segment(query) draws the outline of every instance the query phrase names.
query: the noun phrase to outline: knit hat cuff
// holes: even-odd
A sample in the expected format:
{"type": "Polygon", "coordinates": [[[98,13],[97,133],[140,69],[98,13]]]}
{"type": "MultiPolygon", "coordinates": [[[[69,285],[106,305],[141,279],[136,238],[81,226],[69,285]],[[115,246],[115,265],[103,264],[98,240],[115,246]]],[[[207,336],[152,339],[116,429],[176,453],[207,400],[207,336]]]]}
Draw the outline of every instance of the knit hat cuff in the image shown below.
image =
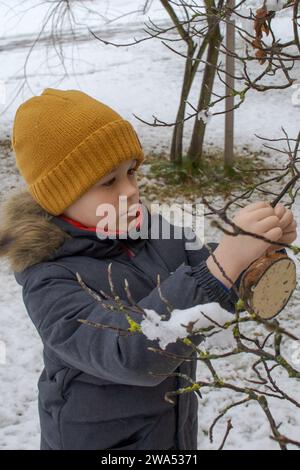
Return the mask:
{"type": "Polygon", "coordinates": [[[95,131],[87,137],[65,157],[62,161],[34,183],[29,186],[29,190],[43,208],[53,215],[59,215],[69,206],[79,198],[100,179],[110,172],[125,160],[137,159],[137,163],[136,168],[138,168],[145,158],[138,136],[130,122],[124,119],[120,119],[109,123],[95,131]]]}

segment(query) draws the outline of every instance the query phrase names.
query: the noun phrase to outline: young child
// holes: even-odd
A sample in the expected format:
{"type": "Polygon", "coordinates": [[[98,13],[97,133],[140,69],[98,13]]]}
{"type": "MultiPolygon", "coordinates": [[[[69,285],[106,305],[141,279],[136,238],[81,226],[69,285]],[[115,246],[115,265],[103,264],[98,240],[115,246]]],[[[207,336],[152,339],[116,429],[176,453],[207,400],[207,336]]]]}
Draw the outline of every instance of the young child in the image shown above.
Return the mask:
{"type": "MultiPolygon", "coordinates": [[[[126,220],[141,233],[146,230],[148,237],[122,238],[123,229],[122,218],[117,216],[117,237],[100,238],[96,225],[99,221],[98,204],[107,204],[119,210],[121,195],[128,199],[128,207],[142,206],[134,173],[144,160],[141,144],[132,125],[109,107],[81,91],[46,88],[43,93],[24,102],[17,110],[14,122],[12,142],[17,166],[28,187],[18,190],[3,203],[3,220],[0,236],[0,255],[8,257],[16,280],[22,287],[24,305],[43,342],[44,367],[38,382],[38,402],[41,431],[40,449],[58,450],[69,449],[142,449],[146,450],[173,449],[197,449],[197,394],[190,393],[174,396],[174,404],[164,399],[165,393],[189,385],[184,378],[169,374],[178,372],[196,380],[196,360],[184,361],[182,357],[197,358],[192,349],[178,340],[169,344],[165,350],[180,357],[167,357],[149,350],[149,346],[158,347],[158,342],[150,341],[144,334],[124,335],[121,331],[129,329],[129,322],[115,299],[103,297],[102,303],[92,296],[78,283],[77,272],[88,287],[101,296],[100,291],[111,294],[107,265],[112,264],[111,273],[115,291],[129,309],[131,318],[139,324],[143,316],[131,307],[123,281],[127,279],[132,297],[138,307],[153,309],[161,315],[168,313],[157,284],[159,273],[161,292],[174,308],[182,309],[209,302],[217,302],[229,312],[234,312],[237,297],[211,257],[207,248],[187,249],[187,237],[163,239],[148,236],[153,220],[148,209],[137,214],[122,212],[126,220]],[[114,328],[96,328],[78,321],[80,318],[114,328]]],[[[225,235],[220,244],[209,243],[237,287],[243,270],[271,245],[260,240],[244,236],[232,237],[225,235]]],[[[237,220],[249,230],[254,229],[274,240],[286,240],[292,229],[291,215],[279,204],[276,211],[265,202],[248,205],[238,213],[237,220]]],[[[188,337],[197,345],[203,340],[203,336],[194,334],[188,337]]]]}

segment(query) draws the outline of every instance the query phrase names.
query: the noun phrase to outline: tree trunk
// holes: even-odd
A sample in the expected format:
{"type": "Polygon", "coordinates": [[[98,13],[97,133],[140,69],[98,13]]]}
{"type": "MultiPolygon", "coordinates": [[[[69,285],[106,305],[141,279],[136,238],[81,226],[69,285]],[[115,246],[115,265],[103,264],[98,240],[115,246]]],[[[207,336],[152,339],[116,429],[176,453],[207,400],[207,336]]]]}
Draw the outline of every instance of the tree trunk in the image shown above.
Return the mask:
{"type": "MultiPolygon", "coordinates": [[[[204,72],[198,105],[197,109],[200,111],[207,108],[210,102],[214,80],[216,71],[216,67],[219,54],[219,49],[222,39],[219,26],[216,17],[212,16],[208,18],[209,27],[212,31],[209,44],[204,72]]],[[[194,167],[199,165],[201,161],[206,124],[196,116],[190,146],[188,152],[188,159],[192,161],[194,167]]],[[[207,11],[209,15],[213,14],[210,7],[207,11]]],[[[213,7],[215,2],[210,2],[213,7]]]]}
{"type": "Polygon", "coordinates": [[[192,83],[192,62],[191,57],[193,56],[194,50],[192,52],[192,56],[191,53],[190,48],[188,48],[188,59],[186,60],[184,76],[179,106],[176,118],[176,122],[179,123],[175,125],[172,137],[170,160],[177,164],[182,164],[182,152],[184,124],[183,120],[185,116],[186,102],[188,98],[190,91],[192,83]]]}
{"type": "Polygon", "coordinates": [[[176,118],[174,129],[172,137],[170,156],[170,160],[175,164],[182,164],[182,158],[183,136],[184,128],[184,123],[186,107],[186,103],[200,62],[208,46],[210,39],[210,29],[199,46],[195,59],[194,56],[197,46],[194,42],[188,31],[184,29],[175,11],[169,1],[165,0],[161,0],[161,3],[169,15],[177,29],[178,33],[187,45],[187,50],[185,68],[183,81],[179,105],[176,118]]]}

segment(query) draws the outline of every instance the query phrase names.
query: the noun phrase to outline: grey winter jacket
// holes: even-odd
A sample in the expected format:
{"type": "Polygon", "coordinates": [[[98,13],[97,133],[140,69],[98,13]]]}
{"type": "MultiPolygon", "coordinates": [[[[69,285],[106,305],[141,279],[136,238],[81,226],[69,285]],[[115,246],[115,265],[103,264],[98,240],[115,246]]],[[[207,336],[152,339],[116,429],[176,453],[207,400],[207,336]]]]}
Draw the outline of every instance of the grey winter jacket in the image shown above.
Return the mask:
{"type": "MultiPolygon", "coordinates": [[[[168,345],[166,351],[181,356],[177,358],[164,356],[149,350],[150,346],[159,347],[158,341],[151,341],[142,333],[126,336],[111,328],[100,329],[81,323],[77,319],[83,319],[128,330],[129,324],[123,312],[110,310],[109,306],[117,306],[116,300],[104,299],[100,303],[85,291],[76,278],[77,271],[88,287],[98,294],[102,291],[111,295],[107,267],[112,262],[112,278],[117,295],[130,307],[123,281],[127,279],[133,299],[139,307],[153,309],[161,315],[168,313],[157,286],[157,275],[160,274],[161,292],[173,307],[181,309],[214,301],[233,313],[238,298],[232,290],[226,290],[209,271],[205,261],[210,254],[206,247],[193,250],[186,249],[186,237],[176,238],[171,224],[171,239],[140,238],[136,240],[100,240],[94,231],[76,227],[60,217],[51,216],[40,207],[26,190],[15,194],[6,205],[7,218],[0,235],[0,255],[4,254],[10,258],[16,281],[21,285],[25,307],[43,342],[45,366],[38,381],[39,396],[38,401],[41,431],[41,449],[134,449],[155,450],[175,448],[197,450],[198,422],[197,418],[198,396],[194,392],[173,396],[174,405],[165,399],[166,392],[190,385],[178,372],[196,380],[196,353],[179,340],[168,345]],[[194,360],[184,361],[183,357],[194,360]]],[[[194,334],[188,337],[198,346],[204,336],[194,334]]],[[[131,310],[130,317],[139,324],[143,317],[138,313],[131,310]]],[[[150,230],[152,216],[148,212],[148,226],[150,230]]],[[[163,224],[168,222],[160,215],[156,215],[163,224]]],[[[211,247],[216,248],[218,243],[210,243],[211,247]]]]}

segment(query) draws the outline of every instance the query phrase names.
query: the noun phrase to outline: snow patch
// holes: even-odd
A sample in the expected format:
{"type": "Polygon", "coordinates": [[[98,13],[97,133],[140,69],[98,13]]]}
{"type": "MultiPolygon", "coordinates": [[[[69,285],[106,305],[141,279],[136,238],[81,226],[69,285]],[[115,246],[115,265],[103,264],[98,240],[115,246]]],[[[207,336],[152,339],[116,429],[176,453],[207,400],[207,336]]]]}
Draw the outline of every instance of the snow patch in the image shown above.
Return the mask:
{"type": "MultiPolygon", "coordinates": [[[[192,330],[206,328],[215,325],[215,322],[222,327],[226,322],[234,320],[234,315],[222,308],[219,303],[215,302],[205,304],[198,305],[185,309],[174,309],[169,320],[162,320],[158,313],[150,309],[144,309],[148,317],[141,321],[141,327],[143,332],[149,339],[153,340],[157,339],[162,349],[165,349],[168,344],[174,342],[179,338],[186,338],[189,334],[186,328],[190,322],[194,323],[192,330]]],[[[225,335],[225,343],[228,343],[228,337],[232,338],[232,331],[221,330],[225,335]]],[[[210,345],[215,344],[214,339],[217,335],[213,335],[210,339],[210,345]]]]}

